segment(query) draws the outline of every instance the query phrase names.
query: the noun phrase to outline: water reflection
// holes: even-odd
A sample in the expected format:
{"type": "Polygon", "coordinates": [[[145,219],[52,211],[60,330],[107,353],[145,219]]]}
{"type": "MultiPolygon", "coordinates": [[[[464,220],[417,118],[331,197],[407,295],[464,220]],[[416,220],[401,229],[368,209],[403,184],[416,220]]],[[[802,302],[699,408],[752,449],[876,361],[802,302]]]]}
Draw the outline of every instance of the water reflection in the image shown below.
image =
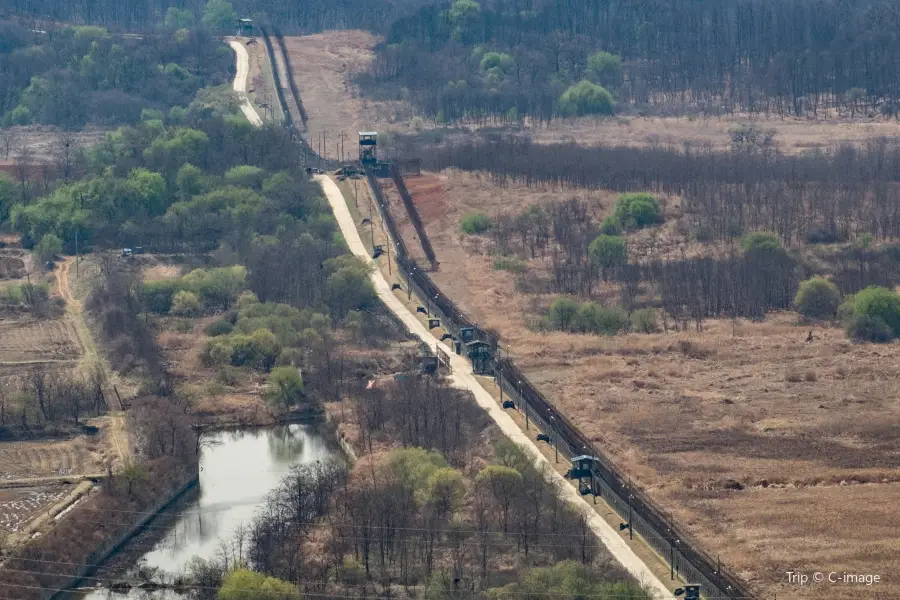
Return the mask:
{"type": "MultiPolygon", "coordinates": [[[[192,557],[214,558],[219,550],[220,541],[230,539],[240,524],[249,525],[256,508],[261,505],[267,493],[276,486],[292,465],[324,460],[334,453],[325,440],[312,426],[294,424],[259,430],[220,432],[214,438],[217,444],[203,450],[198,497],[186,506],[166,534],[143,558],[146,565],[174,573],[181,572],[192,557]]],[[[133,590],[127,594],[98,590],[81,597],[85,600],[128,599],[161,600],[180,597],[168,591],[149,592],[133,590]]]]}

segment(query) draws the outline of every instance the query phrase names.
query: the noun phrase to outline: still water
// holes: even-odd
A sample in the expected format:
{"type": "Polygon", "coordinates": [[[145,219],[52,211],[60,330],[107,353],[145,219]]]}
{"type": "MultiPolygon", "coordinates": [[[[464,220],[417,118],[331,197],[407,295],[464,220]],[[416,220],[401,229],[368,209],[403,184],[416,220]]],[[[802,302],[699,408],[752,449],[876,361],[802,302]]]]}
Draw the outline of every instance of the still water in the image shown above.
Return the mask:
{"type": "MultiPolygon", "coordinates": [[[[198,495],[179,510],[179,515],[168,528],[165,534],[143,558],[145,565],[174,573],[181,572],[192,557],[214,558],[219,550],[221,540],[229,540],[241,524],[249,525],[255,511],[264,501],[266,494],[276,486],[292,465],[325,460],[335,455],[336,450],[314,426],[294,424],[265,429],[219,432],[213,437],[218,443],[202,451],[198,495]]],[[[133,590],[126,594],[100,589],[77,597],[87,600],[137,599],[146,600],[166,600],[181,597],[172,592],[163,590],[152,592],[133,590]]]]}

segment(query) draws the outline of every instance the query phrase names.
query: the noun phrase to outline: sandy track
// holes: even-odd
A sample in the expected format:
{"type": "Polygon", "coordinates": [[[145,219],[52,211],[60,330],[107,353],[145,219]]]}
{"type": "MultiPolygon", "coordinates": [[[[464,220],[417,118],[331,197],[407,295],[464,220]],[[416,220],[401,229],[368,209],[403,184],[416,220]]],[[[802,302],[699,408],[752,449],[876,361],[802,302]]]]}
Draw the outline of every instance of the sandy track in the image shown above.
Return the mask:
{"type": "Polygon", "coordinates": [[[233,89],[239,96],[241,100],[241,110],[250,123],[256,126],[261,126],[263,122],[247,97],[247,80],[249,72],[249,56],[247,51],[243,44],[237,39],[229,39],[228,44],[234,51],[236,55],[236,75],[233,84],[233,89]]]}
{"type": "MultiPolygon", "coordinates": [[[[449,378],[453,385],[471,391],[477,402],[495,422],[504,434],[530,454],[539,466],[546,466],[548,472],[560,482],[561,493],[572,503],[587,510],[590,527],[614,557],[639,581],[646,585],[659,597],[671,597],[671,592],[642,560],[634,552],[619,535],[582,497],[562,476],[557,473],[529,437],[525,435],[508,414],[500,408],[489,393],[483,388],[471,372],[471,366],[466,359],[455,354],[450,347],[440,343],[396,297],[382,274],[376,267],[370,277],[380,298],[414,335],[434,349],[439,343],[451,357],[452,374],[449,378]]],[[[351,252],[374,266],[374,262],[366,251],[342,194],[336,184],[326,176],[317,176],[316,180],[320,183],[351,252]]]]}

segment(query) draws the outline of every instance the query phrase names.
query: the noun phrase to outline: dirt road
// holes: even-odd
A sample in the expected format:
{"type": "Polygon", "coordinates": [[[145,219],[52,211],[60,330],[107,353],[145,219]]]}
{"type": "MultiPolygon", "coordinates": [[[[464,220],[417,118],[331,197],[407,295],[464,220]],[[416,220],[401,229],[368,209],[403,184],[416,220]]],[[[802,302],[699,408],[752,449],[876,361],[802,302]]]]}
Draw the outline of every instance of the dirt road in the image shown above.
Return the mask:
{"type": "MultiPolygon", "coordinates": [[[[450,378],[453,385],[472,391],[477,402],[497,424],[504,434],[530,454],[537,463],[546,463],[547,470],[563,484],[558,487],[569,501],[588,511],[590,527],[610,552],[632,575],[655,593],[658,598],[669,598],[673,596],[669,590],[640,559],[611,526],[591,508],[574,487],[568,484],[552,467],[530,438],[525,435],[508,414],[499,407],[492,397],[479,383],[471,372],[471,366],[466,359],[455,354],[450,347],[438,341],[400,301],[394,294],[384,277],[376,266],[371,278],[379,297],[410,331],[433,349],[440,344],[451,357],[452,374],[450,378]]],[[[331,206],[342,233],[353,254],[375,265],[363,244],[342,194],[336,184],[326,176],[316,176],[331,206]]]]}
{"type": "Polygon", "coordinates": [[[66,317],[76,334],[78,343],[83,351],[83,364],[89,369],[99,368],[102,376],[103,393],[110,411],[108,416],[110,437],[122,465],[131,460],[130,447],[123,409],[118,396],[110,382],[109,374],[104,363],[98,354],[91,335],[84,320],[82,303],[72,295],[69,283],[69,276],[75,259],[70,256],[60,262],[55,272],[58,293],[66,302],[66,317]]]}
{"type": "Polygon", "coordinates": [[[256,126],[262,126],[263,122],[250,102],[246,92],[247,81],[249,70],[249,56],[247,51],[243,44],[237,39],[229,39],[228,43],[234,51],[236,55],[236,75],[233,84],[233,90],[237,93],[241,100],[241,110],[250,123],[256,126]]]}

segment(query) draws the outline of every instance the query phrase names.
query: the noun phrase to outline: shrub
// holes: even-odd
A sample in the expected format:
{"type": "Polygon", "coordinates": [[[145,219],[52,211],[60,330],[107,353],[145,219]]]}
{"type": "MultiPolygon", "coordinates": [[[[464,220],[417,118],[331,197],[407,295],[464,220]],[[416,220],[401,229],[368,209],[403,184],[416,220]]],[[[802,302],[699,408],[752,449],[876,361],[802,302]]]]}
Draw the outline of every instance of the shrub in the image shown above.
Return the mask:
{"type": "Polygon", "coordinates": [[[588,245],[588,255],[592,264],[602,270],[605,279],[607,270],[623,266],[627,263],[628,257],[627,243],[624,238],[615,236],[605,235],[599,235],[588,245]]]}
{"type": "Polygon", "coordinates": [[[893,291],[886,288],[871,286],[857,293],[852,299],[852,304],[846,303],[840,307],[840,311],[844,319],[844,325],[847,335],[855,339],[877,342],[887,342],[900,334],[900,297],[893,291]]]}
{"type": "Polygon", "coordinates": [[[650,193],[628,193],[620,196],[616,203],[612,217],[623,229],[635,229],[642,228],[662,222],[663,218],[657,201],[650,193]]]}
{"type": "Polygon", "coordinates": [[[847,336],[855,340],[875,342],[876,343],[886,343],[892,340],[894,336],[894,332],[882,318],[877,316],[861,315],[854,314],[844,325],[847,336]]]}
{"type": "Polygon", "coordinates": [[[158,280],[144,283],[141,289],[140,298],[146,310],[161,314],[168,313],[172,307],[173,298],[176,292],[182,288],[182,283],[178,280],[158,280]]]}
{"type": "Polygon", "coordinates": [[[492,225],[491,220],[485,214],[474,212],[465,214],[461,221],[461,228],[464,233],[471,235],[481,234],[489,230],[492,225]]]}
{"type": "Polygon", "coordinates": [[[659,331],[659,329],[656,312],[650,308],[645,308],[634,311],[631,316],[631,320],[632,330],[643,333],[654,333],[659,331]]]}
{"type": "Polygon", "coordinates": [[[526,264],[522,261],[512,257],[500,256],[494,259],[493,264],[493,269],[498,270],[507,271],[515,273],[523,273],[526,269],[526,264]]]}
{"type": "Polygon", "coordinates": [[[794,304],[798,312],[803,316],[809,319],[833,319],[840,304],[840,292],[835,284],[821,277],[816,276],[801,283],[794,300],[794,304]]]}
{"type": "Polygon", "coordinates": [[[621,226],[614,216],[610,215],[601,222],[600,229],[600,233],[604,235],[613,236],[617,236],[622,234],[622,228],[621,226]]]}
{"type": "Polygon", "coordinates": [[[570,330],[575,323],[576,316],[579,312],[579,306],[577,302],[569,298],[558,298],[551,303],[549,311],[549,319],[552,328],[558,330],[570,330]]]}
{"type": "Polygon", "coordinates": [[[233,330],[233,325],[228,321],[224,319],[219,319],[208,325],[204,331],[207,336],[214,337],[231,334],[233,330]]]}
{"type": "Polygon", "coordinates": [[[614,115],[614,102],[611,93],[603,87],[586,80],[582,81],[568,88],[561,96],[558,105],[559,112],[564,116],[574,117],[590,115],[614,115]]]}
{"type": "Polygon", "coordinates": [[[198,296],[192,292],[183,290],[176,293],[173,298],[170,313],[176,315],[189,317],[197,315],[202,312],[202,305],[198,296]]]}
{"type": "Polygon", "coordinates": [[[33,252],[38,261],[42,263],[52,260],[62,252],[63,246],[62,241],[55,235],[50,233],[43,236],[39,242],[35,247],[33,252]]]}
{"type": "Polygon", "coordinates": [[[741,246],[745,252],[750,252],[760,250],[774,250],[782,248],[781,241],[777,234],[771,232],[761,231],[756,231],[745,234],[741,239],[741,246]]]}
{"type": "Polygon", "coordinates": [[[303,381],[301,373],[296,367],[290,366],[281,366],[276,368],[270,373],[266,393],[266,399],[271,403],[280,407],[288,407],[293,406],[302,400],[303,396],[303,381]]]}
{"type": "Polygon", "coordinates": [[[576,329],[581,332],[608,335],[616,335],[619,331],[628,330],[629,324],[627,314],[618,307],[607,308],[597,303],[589,302],[580,307],[576,321],[576,329]]]}

